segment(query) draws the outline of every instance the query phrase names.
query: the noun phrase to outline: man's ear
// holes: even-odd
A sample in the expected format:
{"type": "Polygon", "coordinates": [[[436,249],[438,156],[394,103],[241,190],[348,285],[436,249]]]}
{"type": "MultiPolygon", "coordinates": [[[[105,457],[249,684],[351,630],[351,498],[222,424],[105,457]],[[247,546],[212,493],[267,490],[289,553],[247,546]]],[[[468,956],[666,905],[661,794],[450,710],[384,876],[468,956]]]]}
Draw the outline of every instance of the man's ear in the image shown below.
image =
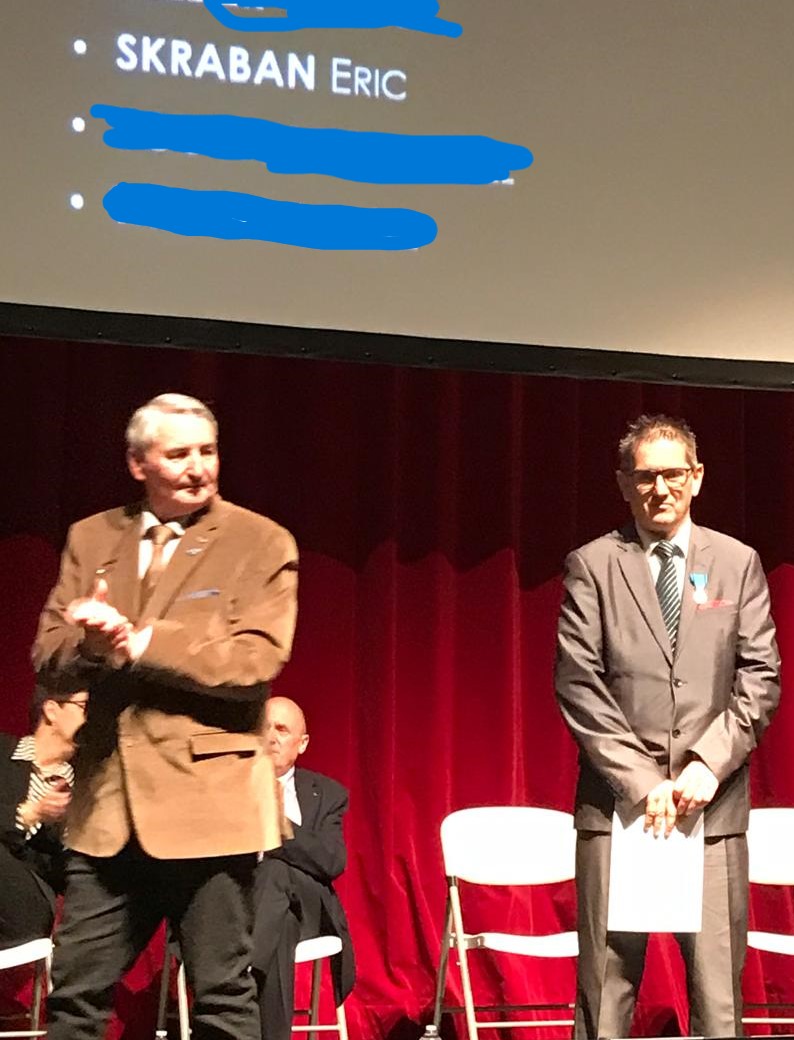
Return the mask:
{"type": "Polygon", "coordinates": [[[699,494],[702,484],[704,475],[704,468],[703,464],[698,464],[694,469],[692,480],[692,496],[695,497],[699,494]]]}
{"type": "Polygon", "coordinates": [[[129,471],[133,478],[139,481],[143,481],[145,478],[141,463],[143,461],[130,450],[128,450],[126,456],[127,464],[129,471]]]}
{"type": "Polygon", "coordinates": [[[630,498],[631,482],[627,474],[621,470],[617,470],[615,474],[618,486],[624,501],[629,502],[630,498]]]}
{"type": "Polygon", "coordinates": [[[48,698],[43,701],[41,712],[42,716],[48,723],[52,724],[54,720],[58,705],[58,703],[54,699],[48,698]]]}
{"type": "Polygon", "coordinates": [[[309,734],[304,734],[301,738],[298,747],[298,755],[303,754],[308,746],[309,742],[309,734]]]}

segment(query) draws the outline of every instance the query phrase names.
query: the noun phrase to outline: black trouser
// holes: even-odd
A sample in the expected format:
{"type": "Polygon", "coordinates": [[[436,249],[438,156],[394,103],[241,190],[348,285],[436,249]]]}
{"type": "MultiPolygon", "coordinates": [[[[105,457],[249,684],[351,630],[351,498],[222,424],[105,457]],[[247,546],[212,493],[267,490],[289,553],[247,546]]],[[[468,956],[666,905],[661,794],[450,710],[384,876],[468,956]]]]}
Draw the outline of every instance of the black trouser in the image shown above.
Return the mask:
{"type": "Polygon", "coordinates": [[[191,1016],[193,1040],[259,1040],[259,1023],[254,981],[250,973],[251,949],[251,894],[256,857],[251,855],[199,859],[157,860],[147,855],[132,841],[120,854],[109,858],[94,858],[73,852],[68,866],[63,920],[57,932],[53,965],[53,990],[48,1000],[49,1040],[100,1040],[112,1007],[113,987],[149,941],[163,918],[168,920],[181,945],[187,977],[194,997],[191,1016]]]}
{"type": "Polygon", "coordinates": [[[262,1040],[290,1040],[294,1013],[295,951],[301,936],[301,923],[291,911],[285,917],[278,946],[266,971],[255,970],[260,1014],[262,1040]]]}
{"type": "Polygon", "coordinates": [[[310,876],[276,858],[265,857],[258,869],[255,890],[256,905],[255,910],[256,921],[254,962],[260,1013],[262,1040],[290,1040],[294,1011],[295,951],[299,941],[319,935],[322,917],[322,885],[310,876]]]}
{"type": "Polygon", "coordinates": [[[53,920],[53,899],[46,894],[46,890],[28,865],[14,856],[7,847],[0,845],[0,949],[9,948],[36,939],[47,937],[51,934],[53,920]]]}

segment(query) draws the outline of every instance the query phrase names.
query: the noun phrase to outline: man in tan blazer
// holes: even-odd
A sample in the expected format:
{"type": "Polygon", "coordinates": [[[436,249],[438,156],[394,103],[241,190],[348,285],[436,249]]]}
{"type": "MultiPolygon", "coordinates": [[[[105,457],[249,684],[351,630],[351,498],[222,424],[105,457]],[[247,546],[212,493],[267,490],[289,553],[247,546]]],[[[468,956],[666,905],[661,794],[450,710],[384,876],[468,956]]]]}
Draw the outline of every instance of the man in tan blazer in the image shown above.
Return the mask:
{"type": "Polygon", "coordinates": [[[134,413],[127,430],[129,469],[145,490],[144,503],[91,516],[70,529],[58,582],[44,609],[34,650],[35,663],[47,683],[79,680],[90,690],[91,702],[80,740],[67,840],[71,849],[63,921],[57,935],[49,1013],[51,1040],[85,1040],[102,1037],[115,983],[166,917],[179,938],[194,996],[193,1033],[196,1040],[259,1040],[255,985],[250,975],[252,886],[257,852],[279,845],[279,811],[273,766],[259,736],[268,684],[289,657],[296,615],[297,552],[292,536],[272,521],[224,501],[218,496],[217,424],[200,400],[164,393],[134,413]]]}
{"type": "Polygon", "coordinates": [[[647,944],[647,934],[607,932],[611,820],[615,809],[626,819],[644,812],[646,828],[663,841],[681,817],[705,809],[704,905],[701,933],[677,936],[686,967],[692,1035],[727,1036],[741,1033],[741,977],[746,943],[747,885],[748,759],[769,722],[779,700],[779,663],[766,581],[757,554],[739,541],[691,523],[690,506],[704,479],[694,436],[685,423],[662,416],[643,416],[630,425],[619,447],[618,485],[633,514],[633,523],[572,552],[566,562],[565,595],[558,626],[557,696],[565,720],[580,748],[580,772],[576,796],[578,925],[580,947],[577,987],[576,1037],[628,1037],[647,944]]]}

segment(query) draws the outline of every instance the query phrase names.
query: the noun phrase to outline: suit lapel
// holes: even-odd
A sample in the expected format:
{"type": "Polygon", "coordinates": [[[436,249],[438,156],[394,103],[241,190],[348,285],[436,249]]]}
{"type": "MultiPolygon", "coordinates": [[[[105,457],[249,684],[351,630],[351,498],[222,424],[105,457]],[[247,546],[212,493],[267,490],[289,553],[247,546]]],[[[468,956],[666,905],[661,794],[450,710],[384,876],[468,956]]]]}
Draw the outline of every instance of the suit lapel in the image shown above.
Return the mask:
{"type": "Polygon", "coordinates": [[[138,606],[139,578],[138,578],[141,508],[139,504],[125,510],[122,517],[120,529],[109,552],[101,565],[108,585],[108,600],[123,616],[133,619],[137,618],[138,606]]]}
{"type": "Polygon", "coordinates": [[[672,665],[672,651],[669,637],[663,621],[658,599],[651,577],[648,561],[634,526],[630,524],[620,532],[618,563],[629,590],[640,612],[668,662],[672,665]]]}
{"type": "Polygon", "coordinates": [[[140,613],[149,619],[161,617],[176,596],[195,567],[199,565],[211,549],[222,526],[222,520],[226,512],[225,505],[220,499],[216,499],[206,513],[195,523],[190,526],[182,537],[173,556],[166,567],[149,601],[140,613]]]}
{"type": "Polygon", "coordinates": [[[304,770],[296,767],[295,774],[295,786],[297,799],[301,812],[302,826],[310,829],[314,824],[319,805],[319,797],[311,774],[304,770]]]}
{"type": "Polygon", "coordinates": [[[707,535],[703,530],[693,525],[691,531],[690,542],[686,565],[678,634],[676,644],[676,657],[680,654],[682,646],[690,630],[696,611],[696,605],[693,594],[693,587],[689,579],[689,575],[695,573],[705,573],[711,581],[714,562],[713,550],[707,535]]]}

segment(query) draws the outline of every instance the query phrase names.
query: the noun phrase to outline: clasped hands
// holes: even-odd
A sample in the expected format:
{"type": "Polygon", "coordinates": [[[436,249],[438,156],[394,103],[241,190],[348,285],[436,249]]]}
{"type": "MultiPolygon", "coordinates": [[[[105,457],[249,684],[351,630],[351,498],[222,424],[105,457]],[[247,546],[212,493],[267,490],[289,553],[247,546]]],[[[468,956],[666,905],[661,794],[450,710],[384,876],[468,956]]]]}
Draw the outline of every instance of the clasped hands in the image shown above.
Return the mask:
{"type": "Polygon", "coordinates": [[[670,779],[663,781],[650,791],[646,799],[644,828],[646,832],[652,830],[655,837],[663,833],[667,837],[673,830],[678,819],[687,816],[711,802],[719,785],[718,779],[707,765],[699,759],[694,759],[687,764],[675,781],[670,779]]]}
{"type": "Polygon", "coordinates": [[[32,828],[40,824],[53,824],[58,823],[64,818],[71,799],[71,789],[65,781],[59,780],[46,790],[38,800],[27,800],[20,805],[19,809],[22,820],[26,827],[32,828]]]}
{"type": "Polygon", "coordinates": [[[70,622],[83,628],[83,649],[89,657],[102,659],[116,667],[135,661],[142,651],[141,638],[142,633],[123,615],[107,601],[108,589],[106,579],[99,577],[96,582],[91,596],[73,600],[67,607],[66,616],[70,622]]]}

